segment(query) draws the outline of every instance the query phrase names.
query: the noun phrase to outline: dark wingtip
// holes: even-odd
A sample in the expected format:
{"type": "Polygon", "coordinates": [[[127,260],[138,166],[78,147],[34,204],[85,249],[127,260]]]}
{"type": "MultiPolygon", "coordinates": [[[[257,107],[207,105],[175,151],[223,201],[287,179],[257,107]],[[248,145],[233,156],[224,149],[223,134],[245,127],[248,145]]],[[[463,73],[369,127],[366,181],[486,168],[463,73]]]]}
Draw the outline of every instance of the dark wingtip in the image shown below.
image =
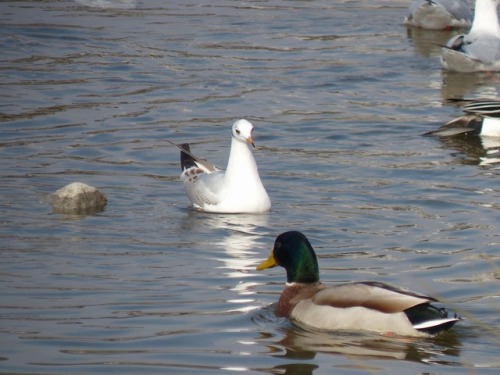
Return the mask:
{"type": "Polygon", "coordinates": [[[181,170],[183,171],[194,166],[197,166],[194,158],[189,154],[191,153],[189,143],[185,143],[180,145],[181,150],[180,155],[181,170]],[[187,152],[183,152],[184,149],[187,152]]]}

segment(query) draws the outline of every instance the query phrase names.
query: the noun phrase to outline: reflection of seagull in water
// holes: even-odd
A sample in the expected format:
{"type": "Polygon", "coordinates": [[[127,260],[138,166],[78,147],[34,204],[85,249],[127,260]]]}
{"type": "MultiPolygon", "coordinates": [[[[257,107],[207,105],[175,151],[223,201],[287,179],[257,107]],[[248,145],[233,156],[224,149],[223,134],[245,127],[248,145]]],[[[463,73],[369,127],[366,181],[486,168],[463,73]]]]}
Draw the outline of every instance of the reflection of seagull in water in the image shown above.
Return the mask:
{"type": "Polygon", "coordinates": [[[434,363],[444,355],[458,357],[462,344],[459,340],[460,336],[453,331],[449,331],[446,336],[446,344],[440,347],[435,345],[420,345],[422,341],[403,336],[399,337],[386,337],[366,332],[359,334],[353,334],[353,332],[329,332],[292,327],[285,331],[285,337],[278,342],[292,352],[295,359],[299,352],[304,358],[308,353],[312,355],[319,352],[328,353],[336,353],[346,355],[353,360],[362,361],[369,358],[382,358],[434,363]]]}
{"type": "Polygon", "coordinates": [[[465,114],[447,123],[436,130],[425,133],[424,135],[432,135],[444,137],[450,136],[454,136],[462,134],[469,135],[469,134],[490,137],[500,137],[500,100],[489,100],[466,100],[466,104],[462,107],[465,114]]]}
{"type": "Polygon", "coordinates": [[[268,222],[268,215],[263,215],[242,214],[240,215],[211,215],[209,219],[210,225],[220,229],[224,229],[228,235],[222,235],[217,245],[221,247],[226,257],[218,259],[224,263],[223,269],[229,269],[228,276],[239,278],[251,276],[254,269],[254,264],[256,260],[256,250],[259,246],[258,241],[263,237],[263,233],[258,229],[267,226],[268,222]]]}
{"type": "Polygon", "coordinates": [[[439,30],[457,27],[470,27],[472,20],[472,13],[466,1],[464,0],[415,0],[410,3],[408,10],[408,14],[404,22],[406,25],[428,29],[439,30]]]}
{"type": "Polygon", "coordinates": [[[221,250],[214,259],[222,263],[218,268],[224,276],[235,281],[235,285],[229,289],[234,292],[239,296],[225,300],[232,305],[230,311],[240,311],[244,312],[256,309],[260,307],[260,305],[255,304],[255,299],[251,296],[255,294],[254,288],[258,283],[249,279],[254,277],[255,263],[257,259],[257,253],[256,251],[259,247],[259,240],[267,234],[261,230],[268,226],[268,215],[240,214],[241,215],[221,214],[210,214],[203,217],[203,224],[210,227],[211,231],[224,232],[214,244],[221,250]]]}
{"type": "Polygon", "coordinates": [[[261,181],[255,160],[248,145],[254,146],[252,135],[253,125],[248,121],[243,119],[235,122],[231,129],[232,140],[227,169],[223,171],[207,161],[196,157],[190,151],[189,144],[177,145],[181,150],[181,164],[182,172],[181,176],[186,192],[194,207],[206,212],[227,213],[261,213],[270,210],[271,204],[269,197],[261,181]]]}
{"type": "Polygon", "coordinates": [[[500,27],[497,12],[497,7],[500,2],[500,0],[476,0],[475,14],[471,30],[468,34],[461,34],[451,38],[442,50],[441,62],[444,69],[459,72],[496,71],[500,71],[500,27]]]}

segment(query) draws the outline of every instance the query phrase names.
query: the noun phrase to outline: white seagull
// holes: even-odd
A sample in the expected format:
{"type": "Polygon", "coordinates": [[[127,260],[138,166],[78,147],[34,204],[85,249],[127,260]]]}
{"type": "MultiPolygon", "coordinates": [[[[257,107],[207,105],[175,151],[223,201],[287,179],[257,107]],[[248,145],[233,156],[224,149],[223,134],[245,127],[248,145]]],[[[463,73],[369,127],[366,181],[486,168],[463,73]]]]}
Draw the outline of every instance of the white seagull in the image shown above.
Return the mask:
{"type": "Polygon", "coordinates": [[[408,14],[404,21],[406,25],[427,29],[438,30],[465,27],[470,27],[472,22],[472,13],[466,1],[464,0],[413,0],[410,4],[408,10],[408,14]]]}
{"type": "Polygon", "coordinates": [[[461,34],[451,38],[442,50],[441,61],[442,67],[447,70],[459,72],[500,71],[500,27],[497,12],[497,7],[500,3],[500,0],[476,0],[474,20],[469,34],[461,34]]]}
{"type": "Polygon", "coordinates": [[[463,134],[470,134],[488,137],[500,137],[500,100],[479,99],[466,101],[467,103],[463,108],[465,114],[447,123],[436,130],[424,134],[424,135],[449,136],[453,136],[463,134]]]}
{"type": "Polygon", "coordinates": [[[256,163],[249,145],[255,148],[252,136],[253,126],[250,122],[242,118],[232,125],[232,139],[230,153],[226,170],[222,170],[205,160],[191,154],[189,144],[177,145],[181,150],[181,163],[182,173],[180,177],[184,184],[185,190],[194,207],[202,211],[218,213],[261,213],[271,210],[271,201],[261,181],[256,163]]]}

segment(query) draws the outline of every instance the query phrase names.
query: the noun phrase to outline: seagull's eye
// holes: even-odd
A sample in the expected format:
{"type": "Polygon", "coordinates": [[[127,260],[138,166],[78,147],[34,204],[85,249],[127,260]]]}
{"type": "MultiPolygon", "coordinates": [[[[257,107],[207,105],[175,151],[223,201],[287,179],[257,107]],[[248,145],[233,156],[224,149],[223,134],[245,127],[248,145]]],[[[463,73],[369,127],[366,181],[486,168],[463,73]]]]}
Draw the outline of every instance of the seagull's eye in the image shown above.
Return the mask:
{"type": "Polygon", "coordinates": [[[239,135],[240,134],[240,130],[239,129],[235,129],[237,135],[238,134],[239,135]]]}

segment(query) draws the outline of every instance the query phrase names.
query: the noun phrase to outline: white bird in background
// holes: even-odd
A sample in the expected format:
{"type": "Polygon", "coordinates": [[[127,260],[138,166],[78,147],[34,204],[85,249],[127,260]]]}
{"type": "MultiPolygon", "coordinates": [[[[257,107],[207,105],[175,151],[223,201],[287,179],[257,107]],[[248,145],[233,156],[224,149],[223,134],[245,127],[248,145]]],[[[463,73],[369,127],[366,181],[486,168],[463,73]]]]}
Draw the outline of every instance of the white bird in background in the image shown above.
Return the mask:
{"type": "Polygon", "coordinates": [[[427,133],[423,135],[433,135],[445,137],[466,134],[470,134],[488,137],[500,137],[500,100],[494,100],[482,99],[480,100],[468,100],[466,105],[462,107],[465,114],[447,123],[438,129],[427,133]]]}
{"type": "Polygon", "coordinates": [[[205,160],[191,154],[189,144],[177,145],[181,150],[181,167],[183,172],[180,177],[184,184],[185,190],[194,207],[203,211],[218,213],[262,213],[271,209],[271,201],[261,181],[256,163],[249,145],[255,148],[252,136],[253,126],[249,121],[242,119],[235,122],[232,127],[232,140],[229,158],[226,170],[222,170],[205,160]]]}
{"type": "Polygon", "coordinates": [[[497,12],[497,7],[500,3],[500,0],[476,0],[474,20],[469,34],[461,34],[451,38],[442,50],[441,63],[444,69],[452,71],[461,72],[496,71],[500,71],[500,27],[497,12]]]}
{"type": "Polygon", "coordinates": [[[406,25],[428,29],[439,30],[453,28],[470,27],[472,22],[472,13],[466,1],[464,0],[413,0],[410,4],[408,10],[408,14],[404,21],[406,25]]]}

